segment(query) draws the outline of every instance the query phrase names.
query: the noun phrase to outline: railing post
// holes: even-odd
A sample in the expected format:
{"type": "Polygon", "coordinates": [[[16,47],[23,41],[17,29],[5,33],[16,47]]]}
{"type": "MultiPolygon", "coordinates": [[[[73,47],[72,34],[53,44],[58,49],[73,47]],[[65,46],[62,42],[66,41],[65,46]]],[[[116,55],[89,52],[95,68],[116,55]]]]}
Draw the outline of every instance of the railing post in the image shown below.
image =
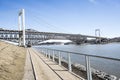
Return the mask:
{"type": "Polygon", "coordinates": [[[61,65],[61,52],[59,50],[59,65],[61,65]]]}
{"type": "Polygon", "coordinates": [[[45,50],[44,48],[43,50],[43,54],[46,55],[45,50]]]}
{"type": "Polygon", "coordinates": [[[44,54],[43,49],[40,49],[41,53],[44,54]]]}
{"type": "Polygon", "coordinates": [[[53,51],[52,55],[53,53],[52,60],[55,61],[54,56],[54,51],[55,53],[54,49],[53,51]]]}
{"type": "Polygon", "coordinates": [[[48,57],[50,60],[50,50],[48,50],[48,57]]]}
{"type": "Polygon", "coordinates": [[[46,56],[47,58],[47,48],[45,51],[46,56]]]}
{"type": "Polygon", "coordinates": [[[40,51],[42,53],[41,47],[38,51],[40,51]]]}
{"type": "Polygon", "coordinates": [[[68,69],[70,73],[72,71],[71,62],[71,53],[68,53],[68,69]]]}
{"type": "Polygon", "coordinates": [[[46,57],[45,49],[43,49],[43,52],[46,57]]]}
{"type": "Polygon", "coordinates": [[[92,80],[91,70],[90,65],[90,61],[89,56],[85,56],[86,62],[86,68],[87,76],[87,80],[92,80]]]}

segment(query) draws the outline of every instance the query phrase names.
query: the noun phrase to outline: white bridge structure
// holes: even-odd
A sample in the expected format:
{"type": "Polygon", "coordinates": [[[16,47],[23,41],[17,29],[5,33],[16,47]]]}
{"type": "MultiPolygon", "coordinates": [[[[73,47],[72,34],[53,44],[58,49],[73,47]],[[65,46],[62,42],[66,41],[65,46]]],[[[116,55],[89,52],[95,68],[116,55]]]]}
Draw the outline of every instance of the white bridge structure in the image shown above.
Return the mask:
{"type": "Polygon", "coordinates": [[[19,32],[22,31],[22,33],[19,33],[19,46],[25,46],[25,41],[26,43],[25,38],[25,12],[23,8],[19,13],[18,18],[18,22],[19,32]]]}
{"type": "Polygon", "coordinates": [[[26,45],[29,41],[33,44],[36,45],[40,42],[51,39],[59,39],[66,40],[70,40],[78,44],[85,43],[87,42],[87,38],[93,38],[98,41],[100,42],[107,41],[107,38],[98,36],[91,36],[87,35],[75,34],[61,33],[47,32],[43,32],[35,31],[28,29],[26,31],[25,26],[25,10],[23,9],[21,10],[20,11],[18,15],[18,24],[19,30],[10,30],[0,29],[0,39],[12,41],[20,43],[19,44],[19,46],[26,46],[26,45]]]}

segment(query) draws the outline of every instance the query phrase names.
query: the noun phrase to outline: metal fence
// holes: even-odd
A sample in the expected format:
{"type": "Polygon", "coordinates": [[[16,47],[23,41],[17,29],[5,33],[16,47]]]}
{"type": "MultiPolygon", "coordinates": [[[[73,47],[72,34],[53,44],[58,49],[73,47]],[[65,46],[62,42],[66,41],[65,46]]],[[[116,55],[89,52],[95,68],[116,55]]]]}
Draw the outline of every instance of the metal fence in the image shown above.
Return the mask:
{"type": "Polygon", "coordinates": [[[93,55],[85,54],[73,52],[67,51],[65,51],[53,49],[41,47],[39,49],[41,53],[42,53],[47,57],[50,59],[52,56],[52,61],[55,61],[55,54],[57,51],[58,55],[58,62],[60,66],[61,64],[61,54],[64,53],[62,52],[67,53],[68,61],[68,71],[71,72],[72,72],[72,67],[71,58],[71,54],[75,54],[85,56],[86,69],[87,75],[87,80],[92,80],[93,78],[92,77],[91,68],[90,64],[91,66],[90,62],[90,58],[92,57],[105,59],[117,61],[120,61],[120,59],[108,57],[93,55]],[[51,52],[52,54],[53,55],[50,54],[51,52]]]}

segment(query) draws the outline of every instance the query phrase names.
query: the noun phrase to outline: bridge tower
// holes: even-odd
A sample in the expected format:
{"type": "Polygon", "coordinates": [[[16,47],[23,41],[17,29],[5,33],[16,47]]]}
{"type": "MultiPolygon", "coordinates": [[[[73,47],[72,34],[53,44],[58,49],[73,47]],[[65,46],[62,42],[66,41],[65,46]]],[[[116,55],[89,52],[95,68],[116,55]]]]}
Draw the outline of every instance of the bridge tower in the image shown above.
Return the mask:
{"type": "Polygon", "coordinates": [[[25,48],[25,13],[24,9],[21,9],[18,15],[18,21],[19,33],[19,46],[24,46],[25,48]]]}
{"type": "Polygon", "coordinates": [[[95,36],[101,37],[100,36],[100,29],[95,29],[95,36]]]}
{"type": "Polygon", "coordinates": [[[100,33],[100,29],[95,29],[95,36],[100,37],[96,39],[97,44],[98,42],[101,43],[101,40],[100,35],[101,37],[100,33]]]}

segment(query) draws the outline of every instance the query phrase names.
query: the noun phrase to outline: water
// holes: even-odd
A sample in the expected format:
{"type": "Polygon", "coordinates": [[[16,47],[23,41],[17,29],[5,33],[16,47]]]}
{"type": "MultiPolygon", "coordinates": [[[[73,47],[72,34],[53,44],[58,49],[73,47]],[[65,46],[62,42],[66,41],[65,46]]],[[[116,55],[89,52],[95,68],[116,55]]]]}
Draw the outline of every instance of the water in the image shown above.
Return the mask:
{"type": "MultiPolygon", "coordinates": [[[[118,58],[120,59],[120,43],[109,43],[111,44],[107,44],[101,45],[102,44],[98,45],[78,45],[80,46],[76,45],[56,45],[44,46],[46,45],[42,46],[37,46],[38,48],[41,47],[45,47],[53,49],[63,50],[66,51],[77,52],[85,54],[89,54],[103,56],[107,57],[118,58]]],[[[116,61],[103,59],[99,58],[91,58],[90,57],[91,63],[92,68],[94,68],[98,70],[103,71],[109,74],[114,75],[120,78],[120,61],[116,61]]],[[[72,54],[72,63],[81,63],[79,64],[85,65],[85,60],[84,56],[79,56],[75,54],[72,54]]],[[[62,56],[66,57],[67,55],[64,53],[62,56]]]]}

